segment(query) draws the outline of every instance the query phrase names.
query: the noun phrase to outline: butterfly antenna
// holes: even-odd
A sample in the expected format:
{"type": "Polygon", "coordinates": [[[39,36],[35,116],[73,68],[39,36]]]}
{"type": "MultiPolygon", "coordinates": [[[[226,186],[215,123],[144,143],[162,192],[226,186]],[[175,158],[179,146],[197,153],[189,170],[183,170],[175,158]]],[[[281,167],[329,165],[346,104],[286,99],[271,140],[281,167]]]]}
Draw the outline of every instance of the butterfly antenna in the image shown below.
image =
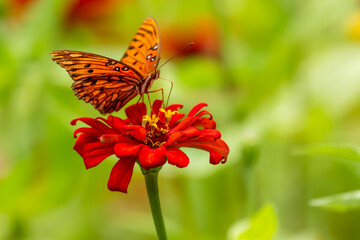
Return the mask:
{"type": "Polygon", "coordinates": [[[150,109],[152,109],[152,106],[150,96],[148,92],[147,95],[149,103],[150,109]]]}
{"type": "Polygon", "coordinates": [[[159,69],[167,63],[178,55],[182,52],[188,47],[194,44],[194,42],[191,42],[184,47],[178,52],[169,59],[162,64],[158,69],[159,69]]]}

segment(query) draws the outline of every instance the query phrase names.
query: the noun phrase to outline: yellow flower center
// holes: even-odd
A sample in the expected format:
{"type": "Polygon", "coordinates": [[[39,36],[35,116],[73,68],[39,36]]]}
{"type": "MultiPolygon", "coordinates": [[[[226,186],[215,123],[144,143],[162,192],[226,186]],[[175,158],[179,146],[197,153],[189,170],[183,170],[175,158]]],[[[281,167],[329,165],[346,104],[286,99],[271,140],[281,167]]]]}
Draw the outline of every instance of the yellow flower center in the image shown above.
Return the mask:
{"type": "Polygon", "coordinates": [[[159,119],[154,113],[150,119],[150,116],[147,115],[143,116],[142,122],[144,127],[147,124],[145,123],[149,123],[149,126],[152,127],[157,128],[157,123],[159,120],[159,119]]]}
{"type": "Polygon", "coordinates": [[[159,111],[164,113],[166,121],[165,126],[166,124],[167,129],[168,127],[168,125],[173,115],[177,114],[178,112],[179,111],[175,111],[167,110],[166,112],[166,110],[162,108],[161,107],[159,111]]]}
{"type": "Polygon", "coordinates": [[[145,144],[152,147],[153,148],[157,148],[164,144],[166,142],[165,135],[170,131],[169,128],[169,123],[172,117],[173,116],[179,112],[177,111],[166,110],[162,108],[161,107],[160,112],[164,113],[165,118],[165,122],[160,121],[159,122],[160,118],[154,114],[151,117],[147,115],[143,116],[142,122],[142,126],[146,128],[147,130],[145,144]]]}

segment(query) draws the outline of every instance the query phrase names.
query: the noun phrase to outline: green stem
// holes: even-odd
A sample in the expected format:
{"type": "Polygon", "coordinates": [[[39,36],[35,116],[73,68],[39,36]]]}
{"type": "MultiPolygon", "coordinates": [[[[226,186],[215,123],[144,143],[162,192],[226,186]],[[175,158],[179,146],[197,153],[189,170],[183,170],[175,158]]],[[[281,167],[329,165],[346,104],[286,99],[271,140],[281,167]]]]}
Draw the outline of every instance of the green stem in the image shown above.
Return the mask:
{"type": "Polygon", "coordinates": [[[159,196],[158,185],[158,173],[160,169],[158,168],[147,170],[141,168],[143,174],[145,178],[146,185],[148,197],[156,230],[158,237],[159,240],[167,240],[167,238],[166,231],[162,214],[159,196]]]}

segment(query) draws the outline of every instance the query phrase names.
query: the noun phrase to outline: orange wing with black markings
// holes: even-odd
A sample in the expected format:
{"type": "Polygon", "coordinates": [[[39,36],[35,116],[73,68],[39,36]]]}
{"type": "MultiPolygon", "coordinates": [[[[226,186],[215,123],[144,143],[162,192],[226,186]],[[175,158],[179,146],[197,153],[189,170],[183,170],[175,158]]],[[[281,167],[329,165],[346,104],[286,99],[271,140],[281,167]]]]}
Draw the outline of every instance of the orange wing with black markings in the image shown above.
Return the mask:
{"type": "Polygon", "coordinates": [[[52,52],[53,57],[52,59],[62,67],[66,69],[70,76],[74,81],[72,88],[75,94],[78,98],[90,103],[103,114],[109,113],[120,110],[123,106],[137,95],[140,94],[148,93],[152,81],[158,78],[159,72],[157,69],[160,57],[160,44],[158,26],[153,18],[146,18],[136,33],[121,61],[114,60],[109,58],[94,54],[76,51],[61,50],[52,52]]]}
{"type": "Polygon", "coordinates": [[[137,95],[136,86],[141,83],[142,77],[130,68],[118,61],[94,54],[76,51],[71,51],[61,50],[52,52],[53,57],[52,59],[62,67],[66,69],[70,76],[74,81],[72,88],[75,94],[78,98],[90,103],[103,114],[119,110],[129,101],[137,95]]]}
{"type": "Polygon", "coordinates": [[[122,59],[121,58],[121,62],[131,67],[138,72],[145,78],[155,72],[157,68],[160,58],[160,38],[157,24],[154,18],[150,17],[144,20],[144,21],[136,33],[122,59]]]}

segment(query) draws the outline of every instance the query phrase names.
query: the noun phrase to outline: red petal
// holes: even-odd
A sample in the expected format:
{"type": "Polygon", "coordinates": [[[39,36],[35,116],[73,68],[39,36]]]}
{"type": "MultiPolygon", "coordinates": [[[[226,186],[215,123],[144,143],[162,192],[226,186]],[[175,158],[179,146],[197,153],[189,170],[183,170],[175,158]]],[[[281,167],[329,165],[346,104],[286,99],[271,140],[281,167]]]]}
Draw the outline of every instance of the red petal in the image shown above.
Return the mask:
{"type": "Polygon", "coordinates": [[[181,131],[194,124],[197,120],[197,118],[193,117],[187,117],[184,119],[177,125],[173,128],[171,130],[169,133],[172,133],[177,131],[181,131]]]}
{"type": "Polygon", "coordinates": [[[105,142],[108,143],[113,143],[129,141],[129,138],[126,137],[120,134],[103,134],[100,138],[100,142],[105,143],[105,142]]]}
{"type": "Polygon", "coordinates": [[[111,191],[119,191],[125,193],[127,193],[127,189],[133,173],[133,169],[137,158],[133,158],[129,157],[130,158],[121,158],[114,166],[111,171],[109,180],[108,181],[108,189],[111,191]]]}
{"type": "Polygon", "coordinates": [[[122,142],[115,144],[114,149],[115,155],[120,158],[123,157],[135,157],[137,156],[139,151],[143,145],[144,144],[139,144],[134,141],[132,142],[122,142]]]}
{"type": "Polygon", "coordinates": [[[137,103],[126,108],[125,111],[127,116],[131,122],[133,124],[137,125],[141,125],[143,116],[146,115],[147,111],[146,106],[144,103],[137,103]]]}
{"type": "Polygon", "coordinates": [[[191,126],[187,128],[183,131],[182,131],[187,137],[192,138],[199,136],[203,131],[202,131],[195,127],[191,127],[191,126]]]}
{"type": "Polygon", "coordinates": [[[165,146],[170,146],[172,145],[179,139],[183,136],[184,136],[184,133],[182,132],[175,132],[171,134],[170,134],[168,139],[165,144],[165,146]]]}
{"type": "Polygon", "coordinates": [[[153,149],[146,145],[144,145],[139,152],[138,158],[140,163],[143,168],[148,169],[158,167],[164,165],[166,162],[165,152],[165,148],[163,145],[159,148],[153,149]]]}
{"type": "Polygon", "coordinates": [[[77,119],[73,119],[70,123],[72,125],[76,125],[77,121],[83,121],[81,120],[85,118],[75,118],[77,119]]]}
{"type": "Polygon", "coordinates": [[[182,151],[175,147],[168,147],[170,148],[166,148],[166,156],[170,164],[175,165],[180,168],[186,167],[189,163],[189,159],[187,155],[182,151]]]}
{"type": "Polygon", "coordinates": [[[152,105],[152,108],[151,115],[155,114],[157,117],[159,114],[159,109],[161,108],[163,101],[161,100],[155,100],[152,105]]]}
{"type": "Polygon", "coordinates": [[[130,125],[123,128],[125,130],[127,134],[129,134],[133,137],[138,141],[143,142],[146,140],[146,132],[147,132],[145,128],[141,126],[135,125],[130,125]]]}
{"type": "Polygon", "coordinates": [[[201,141],[200,142],[194,141],[188,141],[177,143],[172,146],[177,147],[186,147],[195,148],[207,151],[210,153],[210,163],[214,164],[218,164],[223,158],[224,160],[220,163],[225,163],[228,155],[229,153],[229,149],[226,143],[220,139],[215,140],[217,141],[211,141],[207,142],[201,141]]]}
{"type": "Polygon", "coordinates": [[[85,133],[89,135],[98,136],[102,135],[100,134],[102,133],[98,130],[93,128],[83,127],[84,128],[79,128],[74,131],[74,135],[75,139],[77,136],[75,136],[79,133],[85,133]]]}
{"type": "Polygon", "coordinates": [[[111,132],[111,130],[107,125],[100,121],[96,119],[84,117],[82,118],[78,118],[71,121],[71,125],[74,125],[78,122],[76,121],[81,121],[93,128],[98,130],[103,133],[109,133],[111,132]],[[110,129],[110,132],[109,131],[110,129]]]}
{"type": "Polygon", "coordinates": [[[197,120],[199,120],[198,122],[193,125],[193,126],[197,126],[202,127],[205,129],[215,129],[216,127],[216,123],[215,121],[208,118],[200,118],[197,120]]]}
{"type": "MultiPolygon", "coordinates": [[[[220,163],[223,158],[223,156],[217,152],[212,150],[209,150],[210,155],[210,159],[209,162],[214,165],[216,165],[220,163]]],[[[226,160],[225,161],[226,163],[226,160]]]]}
{"type": "Polygon", "coordinates": [[[215,139],[217,139],[221,137],[221,135],[220,131],[213,129],[203,129],[205,130],[201,130],[199,138],[200,137],[211,137],[215,139]]]}
{"type": "Polygon", "coordinates": [[[211,117],[209,118],[212,119],[213,118],[212,114],[208,111],[206,110],[202,110],[202,111],[195,115],[195,117],[201,117],[207,114],[211,117]]]}
{"type": "Polygon", "coordinates": [[[85,164],[85,167],[88,169],[96,166],[100,163],[105,159],[110,156],[114,154],[113,146],[112,145],[108,145],[106,146],[101,146],[101,148],[97,149],[94,150],[83,155],[83,159],[85,164]]]}
{"type": "Polygon", "coordinates": [[[169,128],[172,128],[174,125],[175,124],[186,115],[182,113],[177,113],[179,114],[175,114],[174,117],[173,115],[169,123],[169,128]]]}
{"type": "Polygon", "coordinates": [[[97,136],[87,134],[83,133],[85,134],[81,134],[77,139],[73,148],[73,149],[77,151],[81,156],[85,154],[86,152],[91,151],[92,147],[88,147],[89,144],[96,143],[100,143],[97,136]]]}
{"type": "Polygon", "coordinates": [[[85,135],[87,134],[81,134],[77,140],[73,148],[75,150],[80,154],[84,161],[85,166],[87,169],[95,166],[102,162],[103,160],[113,154],[114,154],[114,151],[113,144],[105,143],[101,143],[97,141],[94,142],[95,139],[85,135]]]}
{"type": "Polygon", "coordinates": [[[202,108],[208,105],[205,103],[200,103],[198,104],[189,112],[188,117],[192,117],[202,108]]]}
{"type": "Polygon", "coordinates": [[[227,144],[221,139],[217,139],[215,142],[220,148],[224,149],[224,151],[226,155],[224,159],[221,163],[225,163],[227,160],[227,156],[229,153],[229,148],[227,144]]]}
{"type": "Polygon", "coordinates": [[[107,120],[105,122],[110,126],[113,128],[118,129],[122,127],[127,125],[126,121],[125,121],[122,119],[121,118],[110,115],[109,115],[107,120]]]}
{"type": "Polygon", "coordinates": [[[183,105],[181,104],[173,104],[169,106],[166,108],[166,110],[177,111],[182,108],[183,108],[183,105]]]}

